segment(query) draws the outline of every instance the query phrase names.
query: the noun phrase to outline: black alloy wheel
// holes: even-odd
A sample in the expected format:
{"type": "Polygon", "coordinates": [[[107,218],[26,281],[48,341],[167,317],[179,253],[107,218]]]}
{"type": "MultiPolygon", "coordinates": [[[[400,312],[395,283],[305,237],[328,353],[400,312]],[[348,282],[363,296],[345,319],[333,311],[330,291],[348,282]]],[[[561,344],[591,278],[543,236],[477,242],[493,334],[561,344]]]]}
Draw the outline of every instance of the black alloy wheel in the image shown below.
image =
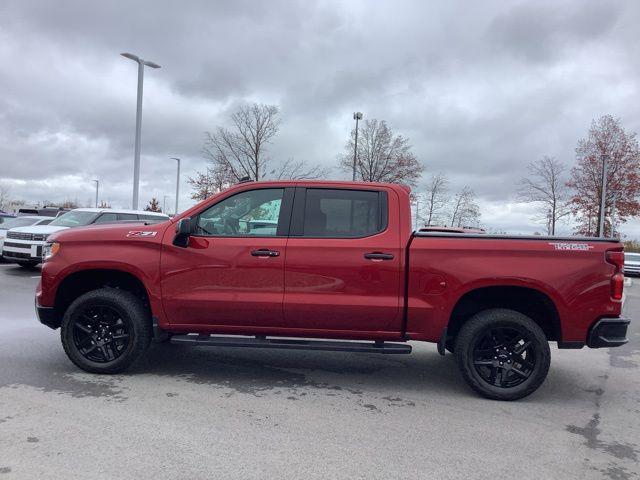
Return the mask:
{"type": "Polygon", "coordinates": [[[112,374],[124,371],[142,356],[150,344],[152,337],[151,317],[149,309],[144,304],[143,300],[131,292],[115,288],[106,287],[88,292],[75,299],[67,309],[62,320],[61,341],[68,357],[78,367],[88,372],[112,374]]]}
{"type": "Polygon", "coordinates": [[[129,346],[130,332],[131,328],[116,309],[108,305],[97,305],[89,307],[78,313],[74,320],[73,327],[73,338],[74,344],[80,354],[85,358],[93,362],[100,363],[112,362],[121,356],[129,346]]]}
{"type": "Polygon", "coordinates": [[[480,335],[473,348],[473,362],[476,370],[480,376],[491,385],[503,388],[511,388],[521,384],[529,378],[535,369],[536,361],[535,353],[529,333],[525,330],[514,327],[495,327],[489,326],[480,335]]]}
{"type": "Polygon", "coordinates": [[[550,365],[550,350],[548,340],[542,328],[530,318],[517,311],[501,308],[494,308],[477,313],[463,324],[455,339],[455,353],[459,369],[467,382],[475,391],[488,398],[499,400],[514,400],[522,398],[534,392],[545,381],[550,365]]]}

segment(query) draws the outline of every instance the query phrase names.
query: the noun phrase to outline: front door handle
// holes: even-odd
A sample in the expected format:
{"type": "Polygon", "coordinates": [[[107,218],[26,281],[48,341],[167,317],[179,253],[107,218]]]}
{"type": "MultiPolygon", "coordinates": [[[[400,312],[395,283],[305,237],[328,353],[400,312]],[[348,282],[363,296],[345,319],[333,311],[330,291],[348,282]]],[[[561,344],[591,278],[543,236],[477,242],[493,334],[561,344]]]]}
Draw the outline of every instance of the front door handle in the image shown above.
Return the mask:
{"type": "Polygon", "coordinates": [[[280,254],[280,252],[275,250],[265,249],[257,249],[259,250],[255,250],[251,251],[251,255],[255,257],[278,257],[280,254]]]}
{"type": "Polygon", "coordinates": [[[394,259],[394,255],[389,253],[376,252],[373,252],[369,253],[365,253],[364,256],[365,259],[376,260],[390,260],[394,259]]]}

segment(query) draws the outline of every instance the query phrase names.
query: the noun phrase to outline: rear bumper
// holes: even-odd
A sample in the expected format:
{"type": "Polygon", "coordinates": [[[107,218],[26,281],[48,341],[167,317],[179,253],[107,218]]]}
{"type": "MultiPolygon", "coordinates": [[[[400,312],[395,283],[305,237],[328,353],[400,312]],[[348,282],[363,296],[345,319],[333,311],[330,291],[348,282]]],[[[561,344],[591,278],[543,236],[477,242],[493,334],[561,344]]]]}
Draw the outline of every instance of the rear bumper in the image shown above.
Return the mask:
{"type": "Polygon", "coordinates": [[[57,313],[53,307],[44,307],[37,304],[35,306],[39,321],[43,324],[55,330],[60,327],[60,322],[57,317],[57,313]]]}
{"type": "Polygon", "coordinates": [[[625,344],[629,341],[626,336],[628,326],[631,321],[623,317],[617,318],[603,318],[597,321],[591,328],[588,336],[587,345],[591,348],[596,348],[617,347],[625,344]]]}

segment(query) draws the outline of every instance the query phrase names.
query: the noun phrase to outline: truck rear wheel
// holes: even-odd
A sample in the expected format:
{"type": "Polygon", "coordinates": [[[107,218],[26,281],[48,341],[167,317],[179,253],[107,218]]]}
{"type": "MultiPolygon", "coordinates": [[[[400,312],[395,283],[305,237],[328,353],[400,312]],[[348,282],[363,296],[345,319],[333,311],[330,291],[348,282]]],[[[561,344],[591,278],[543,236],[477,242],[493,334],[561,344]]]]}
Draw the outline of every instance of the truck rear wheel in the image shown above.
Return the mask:
{"type": "Polygon", "coordinates": [[[456,339],[455,353],[460,371],[467,382],[474,390],[487,398],[501,400],[517,400],[534,392],[543,382],[547,375],[550,363],[550,350],[547,338],[541,328],[530,318],[516,311],[505,309],[491,309],[476,314],[463,325],[456,339]]]}
{"type": "Polygon", "coordinates": [[[69,306],[62,321],[61,338],[64,349],[70,360],[78,367],[88,372],[109,374],[122,372],[132,364],[145,352],[151,341],[152,333],[150,318],[141,301],[130,292],[112,288],[104,288],[89,292],[79,297],[69,306]]]}

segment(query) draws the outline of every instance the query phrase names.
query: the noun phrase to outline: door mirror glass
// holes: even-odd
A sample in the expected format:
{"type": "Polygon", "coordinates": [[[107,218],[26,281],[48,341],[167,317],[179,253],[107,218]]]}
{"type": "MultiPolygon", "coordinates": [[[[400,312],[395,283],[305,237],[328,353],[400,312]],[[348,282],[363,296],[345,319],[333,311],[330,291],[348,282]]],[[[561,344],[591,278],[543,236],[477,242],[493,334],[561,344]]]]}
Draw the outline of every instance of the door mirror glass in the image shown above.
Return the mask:
{"type": "Polygon", "coordinates": [[[173,242],[174,245],[185,248],[188,244],[188,239],[192,232],[192,223],[190,217],[186,217],[179,220],[176,225],[176,235],[173,242]]]}

